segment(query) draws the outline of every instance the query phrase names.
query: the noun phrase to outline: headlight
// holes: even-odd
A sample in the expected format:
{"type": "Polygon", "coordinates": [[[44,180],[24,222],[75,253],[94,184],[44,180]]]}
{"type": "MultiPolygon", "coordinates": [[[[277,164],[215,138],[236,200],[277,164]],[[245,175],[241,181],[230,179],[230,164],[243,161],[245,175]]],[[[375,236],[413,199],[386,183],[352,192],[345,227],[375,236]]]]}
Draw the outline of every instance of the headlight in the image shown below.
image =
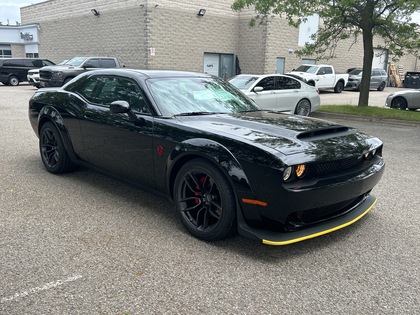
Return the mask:
{"type": "Polygon", "coordinates": [[[302,164],[301,165],[297,165],[295,169],[295,173],[298,178],[302,178],[305,174],[306,170],[306,166],[302,164]]]}
{"type": "Polygon", "coordinates": [[[63,72],[60,71],[59,72],[55,72],[51,73],[55,76],[60,77],[63,75],[63,72]]]}
{"type": "Polygon", "coordinates": [[[286,168],[283,173],[283,180],[286,181],[290,180],[292,176],[292,166],[291,168],[290,166],[286,168]]]}
{"type": "Polygon", "coordinates": [[[285,182],[289,181],[293,178],[295,177],[298,179],[300,179],[304,177],[306,173],[307,168],[306,165],[302,164],[299,165],[287,167],[284,171],[283,174],[283,179],[285,182]]]}

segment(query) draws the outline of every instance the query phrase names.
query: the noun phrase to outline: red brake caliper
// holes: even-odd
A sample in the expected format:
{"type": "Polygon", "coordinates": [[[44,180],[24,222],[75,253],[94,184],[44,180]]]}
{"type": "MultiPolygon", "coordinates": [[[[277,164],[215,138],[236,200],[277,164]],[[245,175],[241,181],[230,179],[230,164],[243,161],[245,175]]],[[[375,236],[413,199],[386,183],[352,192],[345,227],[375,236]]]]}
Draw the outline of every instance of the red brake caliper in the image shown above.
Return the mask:
{"type": "MultiPolygon", "coordinates": [[[[197,184],[196,189],[197,190],[194,194],[196,195],[194,196],[199,196],[200,194],[200,192],[197,192],[201,190],[199,186],[197,184]]],[[[205,178],[205,176],[202,176],[199,180],[201,184],[204,184],[205,178]]],[[[197,204],[199,203],[199,199],[197,197],[195,200],[196,205],[197,204]]]]}

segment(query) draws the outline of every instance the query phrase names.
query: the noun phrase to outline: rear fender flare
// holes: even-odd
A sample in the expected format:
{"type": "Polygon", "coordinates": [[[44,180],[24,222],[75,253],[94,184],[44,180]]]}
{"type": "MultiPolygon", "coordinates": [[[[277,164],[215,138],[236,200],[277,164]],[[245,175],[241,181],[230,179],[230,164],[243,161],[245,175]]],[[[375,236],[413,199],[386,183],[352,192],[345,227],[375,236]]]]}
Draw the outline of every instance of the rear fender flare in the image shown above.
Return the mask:
{"type": "Polygon", "coordinates": [[[70,157],[73,161],[77,159],[72,145],[69,137],[67,129],[64,123],[64,120],[58,110],[51,106],[44,106],[40,111],[38,118],[38,133],[40,136],[40,131],[43,124],[47,122],[51,122],[55,125],[59,132],[66,150],[70,157]]]}

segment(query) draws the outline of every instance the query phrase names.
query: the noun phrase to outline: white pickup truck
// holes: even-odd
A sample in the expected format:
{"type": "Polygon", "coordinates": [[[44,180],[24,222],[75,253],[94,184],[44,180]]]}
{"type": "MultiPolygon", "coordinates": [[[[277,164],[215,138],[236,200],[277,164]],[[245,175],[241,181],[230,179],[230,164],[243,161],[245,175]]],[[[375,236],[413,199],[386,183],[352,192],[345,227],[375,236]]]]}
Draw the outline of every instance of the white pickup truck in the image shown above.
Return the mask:
{"type": "Polygon", "coordinates": [[[302,64],[296,69],[288,73],[302,77],[308,84],[314,86],[320,90],[334,89],[334,93],[341,93],[347,84],[349,76],[348,74],[337,74],[335,71],[333,66],[329,65],[302,64]]]}

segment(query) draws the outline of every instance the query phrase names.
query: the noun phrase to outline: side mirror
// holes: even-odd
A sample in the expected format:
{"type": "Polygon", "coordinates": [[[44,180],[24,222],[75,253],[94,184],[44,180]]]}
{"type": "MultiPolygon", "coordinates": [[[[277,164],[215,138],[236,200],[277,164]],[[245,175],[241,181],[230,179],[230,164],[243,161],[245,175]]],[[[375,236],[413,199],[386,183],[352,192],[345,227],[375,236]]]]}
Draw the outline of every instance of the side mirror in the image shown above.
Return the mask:
{"type": "Polygon", "coordinates": [[[130,106],[128,102],[124,101],[115,101],[110,104],[110,109],[111,113],[128,113],[130,109],[130,106]]]}
{"type": "Polygon", "coordinates": [[[259,86],[256,87],[252,90],[257,93],[258,92],[260,92],[264,90],[264,88],[259,86]]]}
{"type": "Polygon", "coordinates": [[[85,69],[90,68],[96,68],[93,64],[89,63],[87,63],[83,65],[84,70],[85,69]]]}

